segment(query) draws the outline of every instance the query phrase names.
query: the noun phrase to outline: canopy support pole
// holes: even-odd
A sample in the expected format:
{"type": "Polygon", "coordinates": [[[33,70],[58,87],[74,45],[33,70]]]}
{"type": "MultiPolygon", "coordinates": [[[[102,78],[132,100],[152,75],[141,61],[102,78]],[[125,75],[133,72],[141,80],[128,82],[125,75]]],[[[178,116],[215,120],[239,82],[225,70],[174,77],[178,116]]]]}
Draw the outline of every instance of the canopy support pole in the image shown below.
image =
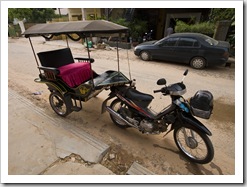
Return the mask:
{"type": "MultiPolygon", "coordinates": [[[[93,89],[95,87],[94,84],[94,80],[93,82],[94,77],[92,67],[91,62],[89,62],[91,71],[91,75],[92,85],[93,89]]],[[[87,49],[89,61],[91,59],[90,54],[90,50],[89,49],[87,37],[85,36],[86,47],[87,49]]]]}
{"type": "Polygon", "coordinates": [[[66,36],[66,40],[67,48],[69,48],[68,39],[67,34],[66,36]]]}
{"type": "Polygon", "coordinates": [[[132,80],[131,75],[130,64],[129,60],[128,49],[127,50],[127,56],[128,64],[129,74],[130,80],[132,80]]]}
{"type": "Polygon", "coordinates": [[[118,70],[118,74],[120,71],[119,59],[119,55],[118,44],[118,38],[117,41],[117,56],[118,70]]]}
{"type": "MultiPolygon", "coordinates": [[[[30,37],[29,36],[29,41],[34,55],[36,61],[37,67],[40,67],[39,66],[39,64],[35,53],[34,48],[31,41],[30,37]]],[[[38,68],[39,69],[40,75],[41,73],[41,72],[39,68],[38,68]]]]}

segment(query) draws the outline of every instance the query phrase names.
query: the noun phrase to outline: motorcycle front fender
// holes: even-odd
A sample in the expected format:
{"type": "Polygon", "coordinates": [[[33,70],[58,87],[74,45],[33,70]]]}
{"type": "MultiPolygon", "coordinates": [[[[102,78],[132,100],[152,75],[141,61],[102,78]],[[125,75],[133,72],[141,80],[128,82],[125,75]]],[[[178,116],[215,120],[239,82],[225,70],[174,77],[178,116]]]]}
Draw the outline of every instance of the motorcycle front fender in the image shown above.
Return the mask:
{"type": "Polygon", "coordinates": [[[183,122],[184,121],[188,123],[184,123],[183,126],[192,126],[198,129],[206,134],[210,136],[212,136],[212,134],[207,127],[206,127],[198,120],[190,114],[186,113],[187,112],[184,112],[180,113],[180,118],[183,122]]]}

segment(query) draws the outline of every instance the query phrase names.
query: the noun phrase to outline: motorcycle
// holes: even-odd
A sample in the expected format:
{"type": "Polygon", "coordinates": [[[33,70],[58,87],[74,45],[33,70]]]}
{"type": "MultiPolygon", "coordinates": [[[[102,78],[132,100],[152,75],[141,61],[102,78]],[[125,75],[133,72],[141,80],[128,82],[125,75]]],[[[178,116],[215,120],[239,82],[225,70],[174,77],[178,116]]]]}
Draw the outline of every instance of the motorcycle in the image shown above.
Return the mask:
{"type": "Polygon", "coordinates": [[[143,42],[150,41],[154,40],[153,39],[153,30],[149,30],[151,31],[147,33],[147,32],[144,34],[143,38],[143,42]]]}
{"type": "Polygon", "coordinates": [[[157,85],[165,86],[158,90],[154,90],[154,93],[161,93],[165,96],[170,96],[171,100],[171,104],[166,107],[160,112],[156,113],[149,108],[148,107],[154,98],[152,95],[147,94],[137,91],[134,82],[128,86],[120,86],[110,87],[111,91],[108,98],[102,103],[102,113],[108,111],[114,124],[121,128],[125,128],[132,127],[137,129],[141,132],[147,134],[158,134],[166,132],[165,136],[173,130],[173,137],[177,147],[187,159],[193,162],[201,164],[209,163],[214,158],[214,149],[212,143],[209,138],[212,134],[201,122],[194,117],[194,116],[206,119],[209,119],[212,113],[213,107],[213,95],[209,91],[203,90],[197,91],[194,96],[189,99],[184,99],[182,95],[186,93],[186,85],[183,83],[184,79],[188,73],[187,69],[183,75],[182,81],[174,84],[166,85],[166,79],[162,78],[157,81],[157,85]],[[114,98],[110,105],[106,103],[114,98]]]}

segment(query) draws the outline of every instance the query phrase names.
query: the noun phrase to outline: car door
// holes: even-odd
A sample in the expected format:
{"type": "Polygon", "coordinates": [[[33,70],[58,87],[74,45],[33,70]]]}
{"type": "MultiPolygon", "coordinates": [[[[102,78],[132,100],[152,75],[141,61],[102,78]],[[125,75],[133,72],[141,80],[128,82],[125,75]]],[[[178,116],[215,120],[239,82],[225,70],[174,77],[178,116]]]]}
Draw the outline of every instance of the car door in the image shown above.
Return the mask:
{"type": "Polygon", "coordinates": [[[153,55],[153,59],[163,60],[168,61],[174,61],[174,52],[176,47],[177,41],[180,39],[176,37],[171,37],[173,38],[165,38],[165,39],[160,41],[155,44],[156,45],[155,49],[152,54],[153,55]]]}
{"type": "Polygon", "coordinates": [[[178,62],[180,62],[189,63],[190,59],[195,56],[197,56],[200,51],[200,44],[196,38],[186,37],[180,37],[177,43],[177,45],[175,49],[174,50],[175,58],[174,60],[178,62]]]}

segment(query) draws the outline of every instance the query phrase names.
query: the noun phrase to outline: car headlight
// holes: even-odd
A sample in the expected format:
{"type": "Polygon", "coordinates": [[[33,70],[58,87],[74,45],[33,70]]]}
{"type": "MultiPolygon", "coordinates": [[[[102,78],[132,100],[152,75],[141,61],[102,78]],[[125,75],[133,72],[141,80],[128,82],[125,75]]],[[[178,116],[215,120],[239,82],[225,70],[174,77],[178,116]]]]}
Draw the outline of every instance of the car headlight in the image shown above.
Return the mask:
{"type": "Polygon", "coordinates": [[[137,47],[136,48],[135,46],[134,51],[136,51],[137,47]]]}

